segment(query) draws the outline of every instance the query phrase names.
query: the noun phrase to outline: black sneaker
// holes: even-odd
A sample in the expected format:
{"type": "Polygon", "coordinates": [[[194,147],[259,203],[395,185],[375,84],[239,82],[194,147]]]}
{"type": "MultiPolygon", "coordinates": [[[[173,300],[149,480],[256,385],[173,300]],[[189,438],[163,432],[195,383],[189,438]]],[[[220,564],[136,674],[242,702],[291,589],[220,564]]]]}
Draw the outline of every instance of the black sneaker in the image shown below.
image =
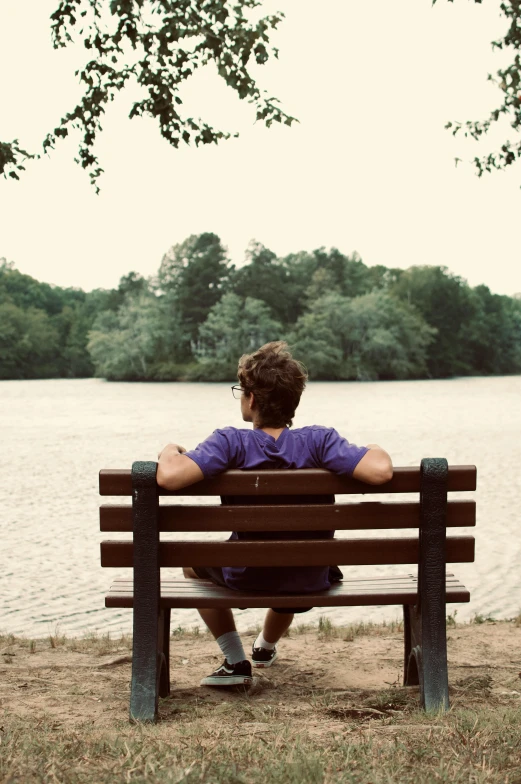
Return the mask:
{"type": "Polygon", "coordinates": [[[271,666],[277,657],[276,647],[270,650],[265,648],[252,646],[252,662],[255,668],[266,668],[271,666]]]}
{"type": "Polygon", "coordinates": [[[200,685],[223,687],[238,685],[250,685],[253,681],[250,661],[245,660],[232,665],[225,659],[224,663],[210,675],[201,680],[200,685]]]}

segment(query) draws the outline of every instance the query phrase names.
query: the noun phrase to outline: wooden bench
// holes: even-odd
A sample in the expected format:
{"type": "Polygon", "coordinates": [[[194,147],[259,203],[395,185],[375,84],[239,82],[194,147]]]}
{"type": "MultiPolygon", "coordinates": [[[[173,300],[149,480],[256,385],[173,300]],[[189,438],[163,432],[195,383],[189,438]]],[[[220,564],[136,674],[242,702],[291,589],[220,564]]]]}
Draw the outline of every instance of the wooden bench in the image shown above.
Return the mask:
{"type": "Polygon", "coordinates": [[[299,470],[229,471],[214,479],[201,481],[174,494],[156,486],[156,462],[136,462],[131,470],[101,470],[100,493],[104,496],[132,496],[132,505],[101,505],[100,514],[102,532],[133,532],[133,541],[102,541],[101,558],[102,567],[133,567],[133,578],[115,580],[105,600],[106,607],[133,608],[133,647],[130,720],[155,721],[158,713],[158,698],[170,693],[169,641],[171,609],[183,608],[220,607],[234,608],[330,606],[404,605],[404,685],[419,685],[421,705],[430,712],[449,708],[445,602],[469,602],[469,591],[451,574],[446,574],[446,563],[474,561],[474,537],[466,535],[446,537],[446,527],[475,526],[475,501],[447,499],[447,492],[476,490],[475,466],[449,466],[445,459],[424,459],[419,467],[395,469],[393,479],[385,485],[372,486],[319,469],[299,470]],[[329,565],[416,564],[415,574],[380,577],[347,578],[327,591],[302,595],[273,595],[257,592],[241,593],[203,581],[159,578],[161,567],[206,566],[314,566],[329,565]],[[160,541],[160,532],[228,532],[232,530],[249,532],[276,531],[294,532],[294,539],[278,541],[160,541]],[[323,505],[308,502],[320,494],[419,493],[419,500],[392,502],[356,501],[323,505]],[[407,537],[385,534],[377,538],[299,539],[299,531],[398,529],[420,529],[407,537]],[[159,496],[241,496],[240,505],[159,505],[159,496]]]}

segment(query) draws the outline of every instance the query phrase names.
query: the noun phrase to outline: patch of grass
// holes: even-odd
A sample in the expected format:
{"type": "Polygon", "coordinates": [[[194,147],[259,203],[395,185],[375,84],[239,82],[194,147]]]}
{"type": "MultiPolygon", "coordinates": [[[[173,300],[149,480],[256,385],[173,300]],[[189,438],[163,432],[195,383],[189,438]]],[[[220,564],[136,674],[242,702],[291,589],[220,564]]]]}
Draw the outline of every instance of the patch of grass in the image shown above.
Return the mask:
{"type": "Polygon", "coordinates": [[[457,613],[457,609],[451,613],[447,615],[446,620],[447,627],[455,627],[457,624],[456,619],[457,613]]]}
{"type": "Polygon", "coordinates": [[[183,626],[179,625],[178,626],[172,629],[171,630],[171,638],[178,640],[182,639],[187,633],[187,631],[183,626]]]}
{"type": "Polygon", "coordinates": [[[374,633],[378,633],[380,635],[384,635],[388,633],[388,632],[395,633],[403,632],[404,628],[404,624],[403,619],[396,619],[388,622],[385,621],[381,624],[371,624],[374,633]]]}
{"type": "Polygon", "coordinates": [[[372,634],[376,632],[377,626],[371,623],[359,622],[350,625],[344,628],[341,634],[343,640],[349,642],[354,641],[357,637],[372,634]]]}
{"type": "Polygon", "coordinates": [[[334,625],[332,621],[326,616],[320,615],[318,622],[318,633],[319,639],[326,640],[334,638],[338,635],[338,629],[334,625]]]}
{"type": "MultiPolygon", "coordinates": [[[[302,635],[318,633],[321,640],[340,639],[349,643],[361,636],[384,636],[390,633],[397,634],[403,633],[403,621],[399,619],[378,623],[362,621],[345,625],[337,625],[327,616],[319,616],[318,624],[306,623],[294,623],[283,636],[293,638],[302,635]]],[[[81,637],[69,638],[56,627],[54,632],[46,638],[52,648],[65,647],[69,650],[83,652],[95,650],[100,655],[104,655],[122,650],[132,650],[132,634],[122,634],[113,637],[110,633],[87,632],[81,637]]],[[[6,647],[16,644],[33,652],[37,651],[37,646],[43,642],[43,638],[28,638],[5,633],[0,635],[0,645],[6,647]]],[[[178,640],[210,636],[207,630],[198,625],[187,627],[179,625],[171,629],[171,638],[178,640]]],[[[482,624],[499,622],[491,615],[476,613],[467,624],[482,624]]],[[[457,610],[447,616],[447,626],[451,628],[459,625],[456,620],[457,610]]],[[[256,637],[262,629],[261,623],[248,629],[244,634],[256,637]]],[[[517,627],[521,627],[521,612],[516,616],[508,621],[517,627]]]]}
{"type": "Polygon", "coordinates": [[[313,689],[309,697],[309,703],[315,712],[326,712],[335,707],[338,703],[338,698],[336,694],[329,689],[313,689]]]}
{"type": "Polygon", "coordinates": [[[398,711],[417,710],[419,706],[417,690],[413,691],[408,689],[399,687],[393,687],[380,691],[376,694],[365,698],[363,702],[364,707],[371,708],[387,713],[394,713],[398,711]]]}
{"type": "MultiPolygon", "coordinates": [[[[128,668],[102,670],[92,666],[93,678],[83,668],[74,683],[66,685],[61,664],[54,672],[34,672],[34,657],[30,661],[31,674],[11,677],[14,711],[34,694],[47,693],[52,717],[40,701],[34,710],[21,709],[18,717],[4,708],[0,724],[0,782],[15,784],[108,784],[115,782],[167,784],[333,784],[507,784],[521,784],[521,701],[517,695],[501,696],[507,681],[496,679],[496,668],[489,674],[480,671],[452,682],[451,711],[432,716],[420,711],[418,689],[387,685],[383,688],[321,689],[314,674],[281,661],[281,669],[258,674],[259,688],[217,694],[190,688],[175,688],[171,698],[160,701],[160,720],[157,725],[131,725],[123,718],[128,712],[128,668]],[[81,700],[100,704],[100,713],[76,714],[75,724],[62,708],[81,700]]],[[[306,643],[313,643],[321,633],[338,640],[349,635],[388,635],[401,629],[400,621],[382,626],[361,623],[335,627],[326,616],[320,627],[304,625],[301,632],[312,635],[306,643]]],[[[87,635],[81,640],[66,639],[65,650],[97,652],[130,647],[130,636],[112,639],[110,635],[87,635]]],[[[196,648],[193,628],[173,630],[196,648]]],[[[49,659],[47,640],[32,641],[49,659]]],[[[31,652],[31,641],[10,637],[10,644],[20,643],[31,652]]],[[[349,667],[349,656],[342,650],[337,661],[349,667]]],[[[517,669],[508,675],[517,678],[517,669]]]]}
{"type": "MultiPolygon", "coordinates": [[[[101,656],[120,651],[132,651],[132,634],[124,634],[113,635],[109,632],[102,634],[91,631],[79,637],[68,637],[60,632],[57,626],[54,632],[43,638],[33,638],[18,636],[11,634],[0,635],[0,646],[16,645],[28,650],[32,653],[36,652],[38,648],[48,642],[51,648],[56,649],[61,647],[74,652],[96,653],[101,656]]],[[[171,633],[179,638],[193,634],[192,630],[179,627],[171,633]]]]}
{"type": "Polygon", "coordinates": [[[312,624],[306,623],[296,623],[298,624],[293,624],[290,628],[293,633],[298,636],[299,635],[305,634],[312,631],[316,628],[312,624]]]}
{"type": "MultiPolygon", "coordinates": [[[[384,622],[380,624],[369,622],[363,622],[353,623],[346,626],[337,626],[326,617],[320,616],[318,626],[318,634],[320,639],[328,639],[339,638],[347,642],[351,642],[360,636],[382,636],[392,633],[403,633],[403,621],[399,620],[384,622]]],[[[313,631],[313,627],[306,627],[305,632],[313,631]]]]}
{"type": "Polygon", "coordinates": [[[496,623],[496,619],[489,615],[484,615],[480,613],[476,613],[471,620],[470,623],[478,624],[478,625],[486,623],[496,623]]]}
{"type": "Polygon", "coordinates": [[[66,641],[66,636],[59,633],[59,628],[58,624],[55,628],[54,633],[51,633],[48,637],[50,647],[54,649],[60,646],[65,645],[66,641]]]}
{"type": "Polygon", "coordinates": [[[67,648],[72,651],[79,652],[94,652],[101,657],[113,653],[123,651],[130,651],[132,648],[132,637],[128,634],[122,634],[112,638],[110,632],[101,635],[95,632],[88,632],[84,636],[67,640],[67,648]]]}
{"type": "Polygon", "coordinates": [[[3,723],[0,780],[28,784],[59,782],[70,784],[111,784],[116,781],[196,784],[200,782],[211,784],[329,784],[431,784],[436,781],[457,784],[515,784],[519,780],[521,710],[495,711],[485,708],[479,711],[457,710],[441,716],[425,716],[410,706],[398,706],[395,714],[377,715],[369,721],[370,711],[348,707],[329,717],[339,729],[317,735],[293,728],[291,722],[276,723],[270,715],[245,714],[236,710],[218,711],[216,705],[207,720],[190,715],[190,721],[175,719],[155,726],[130,727],[127,723],[101,730],[88,721],[72,730],[51,719],[15,718],[3,723]]]}
{"type": "Polygon", "coordinates": [[[490,695],[492,686],[492,677],[488,674],[483,675],[471,675],[456,681],[453,687],[454,691],[468,695],[476,695],[480,697],[487,697],[490,695]]]}

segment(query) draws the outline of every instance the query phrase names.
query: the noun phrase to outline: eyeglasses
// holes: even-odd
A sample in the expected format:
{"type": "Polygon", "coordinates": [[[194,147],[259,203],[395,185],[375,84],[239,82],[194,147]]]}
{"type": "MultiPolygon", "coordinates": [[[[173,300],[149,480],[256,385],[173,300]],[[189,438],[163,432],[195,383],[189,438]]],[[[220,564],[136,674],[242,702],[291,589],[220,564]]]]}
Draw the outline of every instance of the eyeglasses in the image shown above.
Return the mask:
{"type": "Polygon", "coordinates": [[[235,385],[231,387],[231,388],[233,396],[235,399],[240,399],[244,393],[244,392],[243,388],[238,385],[235,385]]]}

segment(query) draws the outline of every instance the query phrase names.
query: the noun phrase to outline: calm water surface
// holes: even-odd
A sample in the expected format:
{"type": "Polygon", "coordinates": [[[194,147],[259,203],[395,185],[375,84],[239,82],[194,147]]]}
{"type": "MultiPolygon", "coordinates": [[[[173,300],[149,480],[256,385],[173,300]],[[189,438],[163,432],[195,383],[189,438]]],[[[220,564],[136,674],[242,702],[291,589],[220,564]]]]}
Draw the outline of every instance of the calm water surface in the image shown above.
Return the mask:
{"type": "MultiPolygon", "coordinates": [[[[104,609],[104,594],[115,571],[99,568],[98,469],[129,467],[135,459],[156,459],[159,448],[172,439],[190,449],[217,427],[244,425],[227,384],[119,384],[90,379],[0,382],[1,477],[1,530],[0,571],[3,588],[0,595],[0,631],[41,637],[58,629],[66,634],[131,631],[131,611],[104,609]]],[[[480,613],[509,618],[521,611],[521,538],[519,534],[521,489],[518,472],[521,461],[521,376],[408,382],[344,383],[311,383],[302,399],[294,426],[316,423],[335,427],[355,444],[378,442],[391,453],[395,465],[417,465],[423,456],[443,456],[453,464],[477,464],[478,471],[477,563],[452,567],[471,590],[471,605],[457,605],[459,620],[480,613]]],[[[310,621],[323,614],[338,622],[397,618],[400,608],[323,608],[305,616],[310,621]]],[[[262,618],[260,609],[237,612],[239,628],[246,628],[262,618]]],[[[173,617],[173,625],[198,622],[194,610],[183,610],[173,617]]],[[[376,567],[358,567],[353,574],[379,572],[376,567]]],[[[397,574],[408,570],[403,566],[394,568],[397,574]]]]}

